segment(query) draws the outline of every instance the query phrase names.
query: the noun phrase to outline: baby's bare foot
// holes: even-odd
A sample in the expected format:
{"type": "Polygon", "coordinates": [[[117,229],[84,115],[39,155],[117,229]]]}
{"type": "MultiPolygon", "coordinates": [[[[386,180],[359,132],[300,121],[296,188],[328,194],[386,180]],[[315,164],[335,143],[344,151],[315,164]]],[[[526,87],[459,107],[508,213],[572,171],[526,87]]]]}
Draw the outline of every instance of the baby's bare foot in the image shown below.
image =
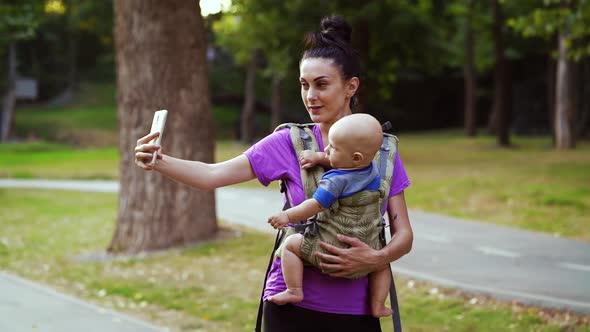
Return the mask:
{"type": "Polygon", "coordinates": [[[376,318],[391,316],[393,311],[389,308],[388,308],[382,303],[379,304],[373,303],[371,308],[372,316],[376,318]]]}
{"type": "Polygon", "coordinates": [[[304,297],[303,292],[301,288],[289,288],[289,289],[268,298],[269,301],[275,303],[279,305],[290,303],[297,303],[302,301],[304,297]]]}

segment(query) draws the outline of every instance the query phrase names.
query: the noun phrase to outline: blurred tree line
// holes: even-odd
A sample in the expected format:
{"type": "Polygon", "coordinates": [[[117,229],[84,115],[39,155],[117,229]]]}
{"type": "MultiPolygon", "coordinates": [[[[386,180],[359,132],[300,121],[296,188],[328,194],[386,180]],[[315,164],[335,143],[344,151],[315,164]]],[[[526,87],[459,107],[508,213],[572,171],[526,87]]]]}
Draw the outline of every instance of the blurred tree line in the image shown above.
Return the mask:
{"type": "Polygon", "coordinates": [[[29,77],[37,80],[38,94],[38,101],[59,105],[71,99],[78,87],[81,77],[87,80],[113,82],[115,77],[114,64],[114,51],[112,38],[113,12],[111,0],[92,1],[72,0],[3,0],[0,6],[0,57],[3,61],[0,67],[0,92],[3,97],[2,117],[0,117],[2,140],[7,139],[12,133],[14,118],[13,114],[15,99],[15,82],[20,77],[29,77]]]}
{"type": "MultiPolygon", "coordinates": [[[[466,135],[476,135],[479,129],[495,133],[499,146],[509,146],[511,133],[553,135],[556,148],[573,148],[577,139],[590,136],[590,0],[372,0],[364,1],[342,0],[233,0],[229,11],[208,16],[205,21],[210,45],[208,55],[212,104],[237,106],[235,130],[242,141],[251,141],[270,131],[278,123],[288,121],[305,122],[307,118],[299,99],[298,66],[305,32],[317,30],[321,17],[332,14],[342,14],[353,27],[353,43],[359,52],[365,67],[361,86],[359,111],[370,112],[383,121],[391,121],[395,131],[427,129],[464,126],[466,135]]],[[[11,44],[18,60],[18,74],[38,78],[41,101],[60,102],[70,97],[81,77],[114,80],[112,30],[113,20],[112,1],[50,0],[5,1],[0,6],[0,54],[4,64],[9,64],[11,44]]],[[[0,85],[5,98],[10,93],[12,65],[2,65],[0,85]]]]}

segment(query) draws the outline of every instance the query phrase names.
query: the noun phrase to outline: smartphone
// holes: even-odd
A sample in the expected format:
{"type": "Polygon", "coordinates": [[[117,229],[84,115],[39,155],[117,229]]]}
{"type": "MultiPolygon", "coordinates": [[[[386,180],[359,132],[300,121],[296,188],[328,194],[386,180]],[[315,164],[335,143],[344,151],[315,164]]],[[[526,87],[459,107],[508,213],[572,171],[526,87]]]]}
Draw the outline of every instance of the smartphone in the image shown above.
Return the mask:
{"type": "MultiPolygon", "coordinates": [[[[160,145],[163,135],[168,112],[167,110],[159,110],[154,113],[150,134],[155,132],[159,132],[161,134],[157,138],[153,139],[150,143],[156,144],[160,145]]],[[[150,166],[154,166],[156,162],[157,158],[157,152],[154,152],[150,166]]]]}

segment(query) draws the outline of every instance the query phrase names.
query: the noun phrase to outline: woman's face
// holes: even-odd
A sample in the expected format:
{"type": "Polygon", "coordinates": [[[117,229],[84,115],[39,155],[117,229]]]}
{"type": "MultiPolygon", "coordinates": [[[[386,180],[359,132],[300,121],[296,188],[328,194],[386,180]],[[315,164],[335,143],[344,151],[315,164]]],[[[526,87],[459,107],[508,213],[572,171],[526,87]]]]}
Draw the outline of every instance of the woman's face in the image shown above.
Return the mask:
{"type": "Polygon", "coordinates": [[[358,86],[358,78],[355,77],[345,81],[339,69],[331,59],[317,58],[307,58],[301,61],[300,68],[301,98],[311,118],[314,123],[325,123],[332,124],[344,116],[351,114],[350,103],[350,99],[355,93],[358,86]]]}

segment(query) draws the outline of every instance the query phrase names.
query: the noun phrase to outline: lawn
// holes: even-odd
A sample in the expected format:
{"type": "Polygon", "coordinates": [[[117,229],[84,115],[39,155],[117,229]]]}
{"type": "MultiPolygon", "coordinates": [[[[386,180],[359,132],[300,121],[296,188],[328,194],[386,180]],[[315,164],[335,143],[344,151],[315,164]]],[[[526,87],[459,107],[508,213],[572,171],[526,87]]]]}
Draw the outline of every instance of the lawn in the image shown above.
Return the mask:
{"type": "MultiPolygon", "coordinates": [[[[0,190],[0,221],[0,269],[40,282],[97,304],[149,320],[175,331],[237,331],[252,330],[262,279],[273,236],[244,229],[238,231],[227,228],[221,233],[226,240],[206,243],[190,247],[131,258],[121,258],[102,261],[87,258],[100,256],[108,244],[114,228],[117,200],[115,194],[36,190],[0,190]]],[[[590,331],[587,318],[579,317],[497,302],[481,297],[472,297],[408,279],[397,278],[404,328],[408,331],[590,331]]],[[[391,331],[390,320],[381,320],[385,331],[391,331]]]]}

